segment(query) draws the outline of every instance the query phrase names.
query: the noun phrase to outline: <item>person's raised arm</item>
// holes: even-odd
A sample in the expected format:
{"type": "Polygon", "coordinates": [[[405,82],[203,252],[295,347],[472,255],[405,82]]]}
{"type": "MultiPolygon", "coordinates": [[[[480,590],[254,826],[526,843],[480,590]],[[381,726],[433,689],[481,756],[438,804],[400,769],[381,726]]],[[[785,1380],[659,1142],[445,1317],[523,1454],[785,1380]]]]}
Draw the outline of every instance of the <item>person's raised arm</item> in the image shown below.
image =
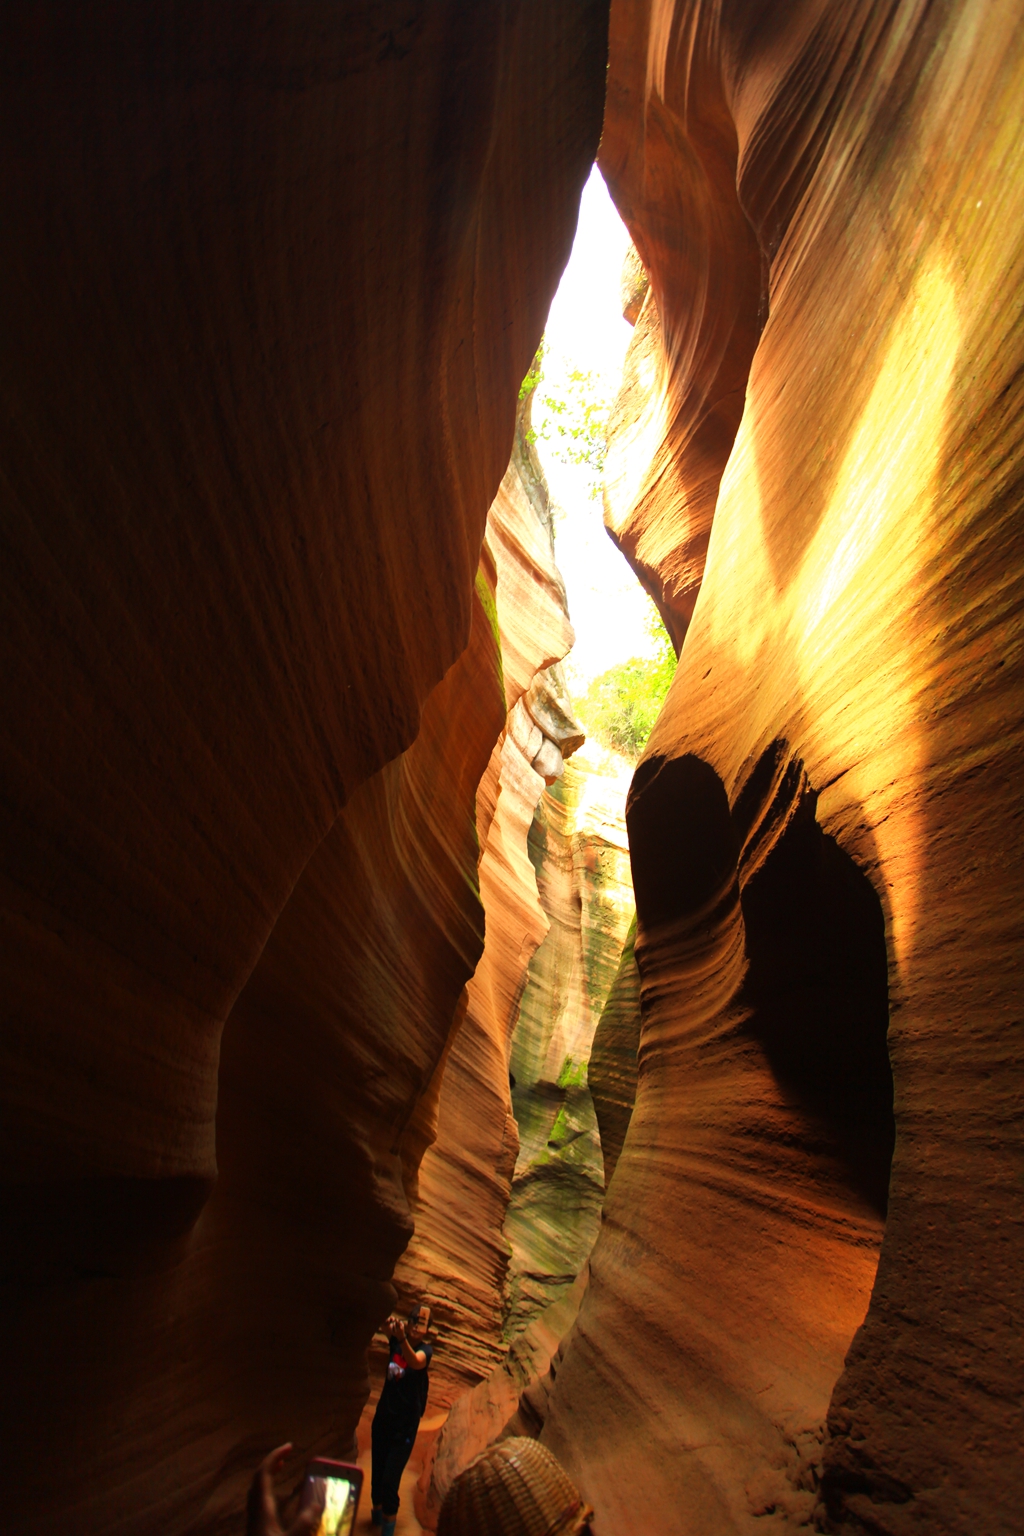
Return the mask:
{"type": "Polygon", "coordinates": [[[395,1332],[398,1337],[403,1357],[410,1368],[414,1370],[421,1370],[427,1367],[428,1359],[425,1350],[416,1348],[407,1336],[407,1325],[404,1320],[395,1319],[395,1332]]]}

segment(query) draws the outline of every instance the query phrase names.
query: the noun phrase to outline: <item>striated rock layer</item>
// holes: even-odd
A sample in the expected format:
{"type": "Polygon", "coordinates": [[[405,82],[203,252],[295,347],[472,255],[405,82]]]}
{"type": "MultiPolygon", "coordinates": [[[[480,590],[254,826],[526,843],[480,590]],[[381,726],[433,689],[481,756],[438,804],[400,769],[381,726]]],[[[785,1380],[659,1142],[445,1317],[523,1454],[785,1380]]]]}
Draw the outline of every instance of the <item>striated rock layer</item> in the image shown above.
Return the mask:
{"type": "Polygon", "coordinates": [[[617,536],[685,641],[672,689],[636,777],[628,816],[637,904],[642,1023],[636,1103],[605,1206],[587,1294],[554,1387],[544,1433],[599,1509],[595,1529],[730,1533],[806,1525],[895,1535],[1016,1531],[1022,1433],[1020,1300],[1021,822],[1024,569],[1023,495],[1024,41],[1015,4],[680,4],[614,4],[603,168],[651,277],[632,365],[633,400],[622,400],[609,515],[617,536]]]}
{"type": "Polygon", "coordinates": [[[504,1229],[511,1248],[505,1335],[514,1338],[529,1321],[571,1287],[588,1257],[597,1234],[605,1181],[602,1147],[588,1081],[588,1065],[596,1026],[618,964],[633,907],[624,811],[632,768],[615,754],[589,744],[572,757],[562,778],[543,795],[530,831],[530,856],[536,872],[539,897],[550,927],[531,963],[511,1043],[512,1101],[521,1141],[504,1229]]]}
{"type": "Polygon", "coordinates": [[[520,1142],[510,1099],[509,1052],[529,962],[548,929],[528,848],[529,833],[548,772],[562,773],[562,754],[575,750],[583,736],[561,706],[551,674],[574,642],[562,580],[555,563],[546,489],[528,441],[530,397],[519,411],[515,450],[488,517],[485,551],[497,571],[494,614],[503,668],[506,722],[477,793],[481,896],[486,920],[486,941],[481,959],[465,990],[458,1023],[437,1088],[436,1134],[423,1160],[417,1186],[415,1237],[394,1278],[404,1300],[428,1299],[441,1338],[431,1376],[433,1405],[445,1404],[490,1373],[502,1358],[508,1247],[501,1233],[520,1142]]]}
{"type": "MultiPolygon", "coordinates": [[[[449,1034],[459,993],[482,948],[482,915],[476,882],[475,789],[504,716],[498,646],[484,603],[476,599],[469,647],[428,701],[413,748],[357,789],[300,879],[225,1029],[220,1062],[217,1184],[198,1221],[169,1254],[165,1235],[150,1228],[146,1248],[116,1227],[111,1234],[82,1220],[70,1235],[96,1269],[73,1284],[45,1274],[46,1285],[14,1291],[20,1334],[11,1349],[26,1417],[8,1432],[15,1449],[29,1458],[18,1437],[45,1420],[59,1443],[50,1461],[82,1457],[105,1476],[81,1478],[61,1494],[88,1528],[150,1529],[164,1519],[174,1528],[213,1529],[234,1524],[255,1448],[293,1436],[300,1446],[346,1449],[365,1397],[364,1344],[391,1295],[387,1280],[411,1230],[402,1154],[421,1149],[431,1079],[449,1034]],[[60,1393],[37,1364],[43,1327],[61,1363],[60,1393]],[[387,1023],[389,1056],[381,1056],[381,1020],[387,1023]],[[122,1417],[133,1433],[113,1434],[122,1417]]],[[[31,1529],[47,1507],[42,1488],[25,1520],[31,1529]]]]}
{"type": "Polygon", "coordinates": [[[364,1344],[390,1302],[389,1274],[411,1230],[407,1194],[430,1124],[453,1013],[482,941],[476,867],[474,792],[505,715],[492,624],[494,563],[474,596],[485,517],[510,457],[516,397],[562,265],[599,127],[605,44],[601,4],[452,6],[131,5],[116,3],[74,15],[51,3],[6,6],[2,21],[4,162],[2,426],[4,989],[2,1160],[7,1293],[8,1529],[235,1530],[241,1484],[267,1444],[346,1449],[365,1393],[364,1344]]]}
{"type": "Polygon", "coordinates": [[[640,981],[635,958],[636,925],[635,914],[624,941],[619,963],[597,1025],[588,1065],[588,1081],[598,1125],[606,1186],[610,1183],[624,1143],[636,1096],[641,1017],[640,1012],[640,981]]]}
{"type": "Polygon", "coordinates": [[[591,746],[575,752],[558,781],[541,794],[531,826],[501,817],[509,787],[505,769],[494,822],[527,865],[526,886],[547,929],[528,963],[508,898],[496,903],[483,875],[492,857],[490,840],[481,863],[488,943],[470,986],[467,1022],[455,1041],[442,1088],[438,1140],[424,1158],[415,1237],[395,1276],[404,1292],[429,1295],[440,1313],[443,1332],[432,1369],[433,1401],[455,1400],[420,1482],[416,1511],[431,1529],[452,1479],[517,1415],[524,1392],[525,1433],[537,1433],[553,1356],[574,1320],[586,1283],[586,1262],[597,1233],[604,1184],[602,1154],[587,1078],[591,1038],[616,968],[632,910],[624,816],[630,766],[613,754],[591,746]],[[493,965],[492,953],[521,962],[520,990],[511,1018],[502,1008],[489,1055],[479,1049],[480,984],[493,965]],[[494,1100],[504,1098],[509,1081],[514,1121],[499,1120],[494,1100]],[[507,1160],[510,1123],[517,1153],[514,1176],[507,1160]],[[489,1287],[472,1284],[483,1268],[489,1287]],[[540,1394],[541,1412],[535,1412],[532,1394],[540,1394]]]}

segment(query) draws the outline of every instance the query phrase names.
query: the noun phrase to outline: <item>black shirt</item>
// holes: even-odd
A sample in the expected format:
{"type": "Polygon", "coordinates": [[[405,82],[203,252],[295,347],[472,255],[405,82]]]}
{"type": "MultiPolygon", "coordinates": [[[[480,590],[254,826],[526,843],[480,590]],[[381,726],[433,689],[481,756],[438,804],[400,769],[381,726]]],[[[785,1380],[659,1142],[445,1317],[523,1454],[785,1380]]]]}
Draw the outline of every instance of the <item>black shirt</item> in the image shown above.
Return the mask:
{"type": "Polygon", "coordinates": [[[409,1367],[402,1352],[401,1342],[396,1335],[389,1338],[389,1357],[385,1379],[375,1415],[396,1428],[414,1433],[425,1408],[429,1391],[428,1374],[433,1351],[431,1343],[423,1341],[413,1348],[425,1352],[427,1365],[419,1370],[409,1367]]]}

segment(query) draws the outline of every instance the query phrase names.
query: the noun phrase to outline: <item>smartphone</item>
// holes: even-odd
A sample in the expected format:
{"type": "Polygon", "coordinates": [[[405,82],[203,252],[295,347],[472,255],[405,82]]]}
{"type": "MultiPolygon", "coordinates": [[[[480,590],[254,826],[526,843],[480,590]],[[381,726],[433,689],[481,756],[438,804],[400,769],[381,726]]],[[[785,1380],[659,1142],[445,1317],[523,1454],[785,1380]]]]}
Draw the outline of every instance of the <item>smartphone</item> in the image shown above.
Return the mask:
{"type": "Polygon", "coordinates": [[[358,1466],[325,1459],[315,1459],[308,1464],[299,1505],[300,1511],[315,1506],[322,1506],[321,1520],[315,1536],[350,1536],[354,1529],[357,1508],[364,1474],[358,1466]]]}

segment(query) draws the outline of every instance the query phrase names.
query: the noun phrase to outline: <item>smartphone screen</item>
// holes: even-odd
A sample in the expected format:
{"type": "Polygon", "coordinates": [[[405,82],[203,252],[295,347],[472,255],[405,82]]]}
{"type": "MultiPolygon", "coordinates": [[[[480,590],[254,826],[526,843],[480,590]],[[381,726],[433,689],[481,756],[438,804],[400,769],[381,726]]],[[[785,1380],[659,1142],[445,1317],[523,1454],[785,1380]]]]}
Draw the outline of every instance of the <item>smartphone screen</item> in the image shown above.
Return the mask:
{"type": "Polygon", "coordinates": [[[318,1460],[310,1463],[307,1469],[300,1507],[322,1506],[320,1523],[315,1536],[352,1536],[363,1475],[361,1468],[343,1463],[318,1460]]]}

